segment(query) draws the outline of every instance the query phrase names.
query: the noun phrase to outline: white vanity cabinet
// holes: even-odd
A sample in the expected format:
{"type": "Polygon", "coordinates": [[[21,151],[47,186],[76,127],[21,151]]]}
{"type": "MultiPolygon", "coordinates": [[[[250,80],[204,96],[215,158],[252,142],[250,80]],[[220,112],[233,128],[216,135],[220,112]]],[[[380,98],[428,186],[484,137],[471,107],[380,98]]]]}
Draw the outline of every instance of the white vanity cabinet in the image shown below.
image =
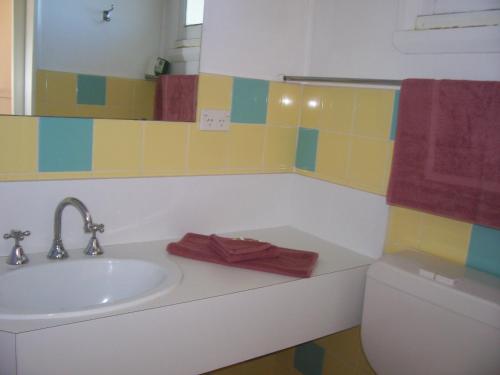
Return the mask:
{"type": "MultiPolygon", "coordinates": [[[[167,257],[177,263],[183,272],[183,280],[170,294],[135,311],[126,311],[107,316],[97,316],[85,321],[53,322],[50,327],[21,330],[12,334],[6,333],[0,336],[0,344],[2,348],[0,374],[36,375],[123,374],[199,374],[289,347],[360,324],[366,271],[372,259],[329,243],[289,227],[265,230],[237,233],[245,236],[273,242],[279,245],[317,251],[320,256],[312,278],[300,279],[266,273],[221,266],[168,255],[164,252],[165,241],[139,245],[141,253],[167,257]]],[[[125,245],[121,250],[122,256],[132,256],[134,245],[125,245]]]]}

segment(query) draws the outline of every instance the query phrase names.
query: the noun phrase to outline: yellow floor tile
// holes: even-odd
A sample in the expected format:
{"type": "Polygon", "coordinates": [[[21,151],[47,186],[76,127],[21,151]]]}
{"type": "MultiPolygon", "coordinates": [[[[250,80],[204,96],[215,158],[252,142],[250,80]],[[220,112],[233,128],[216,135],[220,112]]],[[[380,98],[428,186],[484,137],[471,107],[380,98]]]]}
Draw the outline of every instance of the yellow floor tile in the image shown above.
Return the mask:
{"type": "Polygon", "coordinates": [[[295,161],[295,155],[297,139],[297,129],[293,128],[267,127],[267,132],[265,144],[264,159],[264,166],[265,170],[288,170],[294,167],[295,161]]]}
{"type": "Polygon", "coordinates": [[[390,145],[388,140],[381,140],[355,137],[351,138],[351,150],[350,159],[348,167],[348,182],[350,186],[378,194],[385,195],[386,181],[386,171],[388,167],[388,159],[390,145]]]}
{"type": "Polygon", "coordinates": [[[229,142],[229,132],[220,132],[200,131],[197,124],[192,124],[190,127],[188,161],[188,174],[196,174],[218,173],[227,169],[228,164],[229,142]]]}
{"type": "Polygon", "coordinates": [[[423,219],[421,213],[417,211],[399,207],[391,206],[390,209],[387,233],[385,244],[385,251],[389,253],[409,249],[418,249],[420,245],[421,231],[423,219]]]}
{"type": "Polygon", "coordinates": [[[356,105],[353,134],[363,136],[374,137],[384,139],[389,139],[389,137],[392,121],[394,94],[394,90],[372,89],[358,89],[356,92],[356,105]]]}
{"type": "Polygon", "coordinates": [[[187,168],[187,145],[189,129],[189,125],[181,123],[159,123],[149,122],[144,125],[144,149],[143,153],[144,167],[143,174],[161,174],[169,172],[172,173],[185,173],[187,168]]]}
{"type": "Polygon", "coordinates": [[[137,121],[113,120],[94,120],[93,169],[94,175],[99,176],[128,176],[139,175],[141,171],[142,157],[142,129],[141,122],[137,121]]]}
{"type": "Polygon", "coordinates": [[[316,171],[318,176],[327,180],[338,183],[345,183],[347,175],[347,167],[350,144],[350,137],[346,135],[321,131],[320,130],[317,157],[317,162],[316,171]]]}
{"type": "Polygon", "coordinates": [[[277,362],[275,356],[271,354],[266,356],[244,362],[211,372],[210,375],[276,375],[281,375],[278,371],[277,362]]]}
{"type": "Polygon", "coordinates": [[[298,126],[300,116],[302,89],[300,85],[275,82],[271,82],[269,92],[269,100],[267,118],[267,124],[273,126],[298,126]]]}
{"type": "Polygon", "coordinates": [[[264,138],[266,129],[265,126],[259,125],[232,125],[229,135],[228,167],[232,169],[236,168],[245,169],[262,170],[263,164],[263,160],[264,138]]]}
{"type": "Polygon", "coordinates": [[[423,218],[420,248],[421,250],[464,265],[467,257],[469,244],[472,228],[471,224],[424,213],[422,216],[423,218]]]}
{"type": "Polygon", "coordinates": [[[341,362],[349,367],[356,368],[359,361],[361,350],[360,330],[359,326],[342,331],[322,338],[314,341],[325,349],[325,357],[332,357],[337,363],[341,362]]]}
{"type": "Polygon", "coordinates": [[[33,117],[13,116],[0,116],[0,174],[31,174],[37,172],[38,168],[38,157],[37,153],[38,147],[38,119],[33,117]]]}

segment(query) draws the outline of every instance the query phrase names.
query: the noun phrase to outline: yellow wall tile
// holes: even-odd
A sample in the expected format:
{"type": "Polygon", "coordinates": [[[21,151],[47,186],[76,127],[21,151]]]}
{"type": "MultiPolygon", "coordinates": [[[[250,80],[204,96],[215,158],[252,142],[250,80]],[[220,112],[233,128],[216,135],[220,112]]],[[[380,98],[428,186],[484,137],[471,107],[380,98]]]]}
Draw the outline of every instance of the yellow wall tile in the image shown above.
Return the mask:
{"type": "Polygon", "coordinates": [[[275,82],[270,82],[268,110],[267,117],[267,124],[273,126],[298,126],[301,106],[302,106],[301,99],[302,90],[300,85],[275,82]]]}
{"type": "Polygon", "coordinates": [[[323,105],[322,110],[320,113],[319,128],[321,129],[332,130],[345,133],[349,133],[352,131],[354,107],[355,89],[346,87],[325,87],[323,91],[323,105]]]}
{"type": "Polygon", "coordinates": [[[76,74],[63,72],[45,71],[46,87],[46,94],[47,102],[50,102],[54,104],[59,104],[61,107],[67,104],[76,104],[77,86],[77,81],[76,74]]]}
{"type": "Polygon", "coordinates": [[[304,86],[303,91],[302,109],[301,116],[301,121],[300,126],[308,128],[319,128],[320,114],[322,110],[323,102],[323,94],[324,88],[316,86],[304,86]]]}
{"type": "Polygon", "coordinates": [[[228,76],[205,74],[200,74],[198,85],[198,110],[207,109],[217,109],[231,111],[232,94],[233,78],[228,76]]]}
{"type": "Polygon", "coordinates": [[[38,70],[36,76],[36,90],[34,94],[35,102],[33,113],[38,116],[57,116],[61,117],[68,116],[77,116],[76,105],[76,96],[77,92],[76,85],[76,75],[71,73],[59,72],[43,70],[38,70]]]}
{"type": "Polygon", "coordinates": [[[33,94],[34,99],[35,97],[35,109],[34,107],[35,112],[33,113],[39,113],[35,111],[39,108],[40,104],[41,105],[47,101],[46,85],[46,71],[44,70],[37,70],[36,75],[36,79],[35,83],[36,85],[33,94]]]}
{"type": "Polygon", "coordinates": [[[75,173],[67,172],[44,172],[38,174],[36,179],[39,180],[68,180],[85,179],[92,178],[93,176],[92,172],[73,172],[75,173]]]}
{"type": "Polygon", "coordinates": [[[186,172],[187,162],[187,139],[190,125],[174,123],[157,123],[147,122],[144,127],[144,174],[149,175],[155,175],[167,173],[176,173],[180,174],[186,172]]]}
{"type": "Polygon", "coordinates": [[[76,104],[76,116],[81,117],[89,118],[104,119],[111,119],[110,112],[107,106],[95,105],[90,105],[76,104]]]}
{"type": "Polygon", "coordinates": [[[139,119],[154,120],[154,106],[156,83],[155,81],[135,80],[134,112],[134,117],[139,119]]]}
{"type": "Polygon", "coordinates": [[[355,97],[356,89],[345,87],[309,86],[305,86],[303,93],[302,118],[301,123],[303,127],[314,128],[325,130],[331,130],[344,133],[348,133],[352,132],[355,97]]]}
{"type": "Polygon", "coordinates": [[[127,119],[135,118],[134,108],[135,86],[135,80],[115,77],[107,77],[106,84],[106,112],[104,115],[106,118],[127,119]]]}
{"type": "Polygon", "coordinates": [[[0,174],[29,174],[31,175],[37,171],[38,149],[38,119],[33,117],[0,116],[0,174]]]}
{"type": "Polygon", "coordinates": [[[194,174],[199,173],[204,174],[212,172],[218,172],[227,168],[227,159],[229,143],[229,132],[220,132],[200,131],[197,124],[190,125],[188,164],[189,173],[194,174]]]}
{"type": "Polygon", "coordinates": [[[391,173],[392,163],[394,152],[394,141],[390,140],[389,142],[388,149],[387,161],[386,165],[386,169],[384,177],[383,188],[384,194],[387,194],[390,177],[391,173]]]}
{"type": "Polygon", "coordinates": [[[356,106],[353,133],[357,135],[375,137],[385,139],[389,138],[392,120],[392,115],[394,96],[394,90],[370,89],[358,89],[356,92],[356,106]]]}
{"type": "Polygon", "coordinates": [[[106,106],[123,106],[132,107],[134,102],[135,80],[123,78],[113,77],[107,77],[106,82],[106,106]]]}
{"type": "Polygon", "coordinates": [[[263,159],[264,138],[265,134],[265,127],[261,125],[232,125],[229,135],[229,143],[228,162],[227,164],[229,168],[235,168],[252,169],[257,170],[262,169],[263,159]]]}
{"type": "Polygon", "coordinates": [[[385,244],[385,251],[390,253],[407,249],[418,249],[420,246],[420,242],[422,227],[422,213],[408,209],[399,207],[391,206],[390,209],[389,219],[387,233],[385,244]]]}
{"type": "Polygon", "coordinates": [[[389,149],[390,145],[388,140],[382,140],[354,137],[351,139],[351,150],[350,159],[348,167],[348,182],[350,186],[378,194],[385,194],[385,175],[387,168],[389,149]]]}
{"type": "Polygon", "coordinates": [[[290,170],[293,168],[295,161],[295,154],[297,139],[297,129],[293,128],[267,127],[264,155],[264,162],[265,170],[290,170]]]}
{"type": "Polygon", "coordinates": [[[472,228],[471,224],[433,215],[427,214],[419,211],[397,207],[390,207],[390,216],[385,246],[385,252],[395,252],[407,249],[416,249],[430,253],[462,264],[466,261],[472,228]]]}
{"type": "Polygon", "coordinates": [[[350,137],[347,135],[328,132],[321,130],[319,135],[316,170],[319,176],[320,177],[336,183],[345,183],[347,176],[347,167],[350,145],[350,137]]]}
{"type": "Polygon", "coordinates": [[[142,127],[140,122],[136,121],[112,120],[94,120],[93,169],[94,175],[99,176],[103,173],[113,172],[118,173],[120,176],[134,174],[139,175],[141,170],[142,132],[142,127]]]}
{"type": "Polygon", "coordinates": [[[422,213],[422,226],[420,250],[422,250],[449,260],[464,264],[466,260],[472,228],[471,224],[433,215],[422,213]]]}

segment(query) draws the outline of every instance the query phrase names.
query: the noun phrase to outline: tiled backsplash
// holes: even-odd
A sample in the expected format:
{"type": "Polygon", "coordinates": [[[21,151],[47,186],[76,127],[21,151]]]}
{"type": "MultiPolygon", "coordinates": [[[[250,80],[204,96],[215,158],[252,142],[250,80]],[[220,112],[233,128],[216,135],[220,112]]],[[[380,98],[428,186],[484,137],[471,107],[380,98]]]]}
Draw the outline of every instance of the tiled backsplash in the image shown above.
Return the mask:
{"type": "Polygon", "coordinates": [[[230,111],[233,123],[229,132],[214,132],[200,131],[197,123],[183,123],[49,117],[0,117],[0,181],[27,180],[93,178],[256,173],[280,173],[293,171],[295,154],[297,129],[300,111],[301,86],[256,80],[210,75],[200,75],[199,109],[218,109],[230,111]]]}
{"type": "MultiPolygon", "coordinates": [[[[380,195],[386,194],[392,160],[393,144],[396,135],[399,98],[399,91],[379,89],[363,89],[335,87],[306,86],[303,92],[302,111],[296,156],[296,170],[300,174],[380,195]]],[[[500,231],[400,207],[391,207],[385,246],[385,252],[394,252],[409,248],[417,249],[500,276],[500,231]]]]}
{"type": "MultiPolygon", "coordinates": [[[[231,113],[231,130],[227,132],[212,132],[200,131],[197,123],[184,123],[56,118],[0,117],[0,181],[59,179],[266,173],[281,173],[292,172],[380,195],[386,195],[397,123],[398,91],[386,89],[308,86],[207,74],[202,74],[199,81],[198,115],[203,108],[225,110],[231,113]]],[[[495,274],[500,275],[500,231],[397,207],[391,207],[385,251],[392,252],[408,248],[415,248],[495,274]]]]}
{"type": "Polygon", "coordinates": [[[155,82],[139,79],[132,79],[113,77],[108,77],[44,70],[37,70],[37,80],[35,98],[35,113],[39,116],[71,116],[128,119],[132,118],[153,120],[155,86],[155,82]]]}

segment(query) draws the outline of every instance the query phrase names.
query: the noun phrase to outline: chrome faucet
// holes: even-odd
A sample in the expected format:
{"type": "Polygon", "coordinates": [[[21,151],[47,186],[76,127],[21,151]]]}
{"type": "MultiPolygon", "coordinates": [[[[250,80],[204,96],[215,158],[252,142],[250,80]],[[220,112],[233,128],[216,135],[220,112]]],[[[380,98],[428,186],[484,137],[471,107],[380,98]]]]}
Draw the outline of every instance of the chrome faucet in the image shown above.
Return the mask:
{"type": "Polygon", "coordinates": [[[93,234],[84,252],[88,255],[94,256],[103,254],[103,251],[99,244],[96,234],[97,231],[104,233],[104,224],[93,224],[92,218],[87,208],[78,198],[68,197],[61,201],[56,208],[54,219],[54,238],[52,246],[47,256],[50,259],[63,259],[68,257],[68,254],[64,247],[61,236],[62,216],[63,211],[66,206],[70,205],[76,208],[80,213],[84,221],[84,232],[93,234]]]}
{"type": "Polygon", "coordinates": [[[28,258],[25,254],[23,249],[20,243],[26,237],[31,235],[30,231],[11,230],[11,233],[4,234],[3,238],[7,240],[8,239],[14,239],[15,243],[13,247],[10,255],[7,259],[6,263],[10,265],[21,265],[29,262],[28,258]]]}

